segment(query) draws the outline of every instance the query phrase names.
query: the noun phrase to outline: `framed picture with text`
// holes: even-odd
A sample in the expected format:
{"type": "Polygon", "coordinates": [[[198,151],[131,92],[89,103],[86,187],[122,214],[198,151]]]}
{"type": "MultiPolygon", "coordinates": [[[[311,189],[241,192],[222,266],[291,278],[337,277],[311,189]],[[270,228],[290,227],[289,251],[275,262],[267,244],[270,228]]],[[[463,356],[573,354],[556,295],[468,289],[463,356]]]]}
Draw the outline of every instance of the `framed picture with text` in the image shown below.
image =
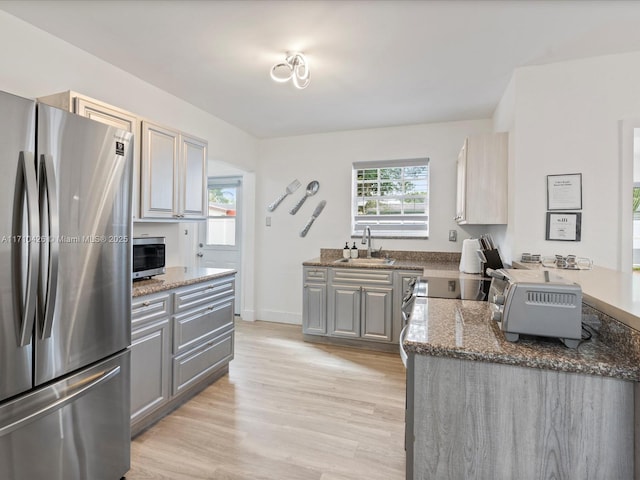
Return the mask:
{"type": "Polygon", "coordinates": [[[547,210],[582,210],[582,173],[576,174],[554,175],[547,175],[547,210]]]}
{"type": "Polygon", "coordinates": [[[581,241],[581,212],[547,212],[546,221],[546,240],[567,241],[581,241]]]}

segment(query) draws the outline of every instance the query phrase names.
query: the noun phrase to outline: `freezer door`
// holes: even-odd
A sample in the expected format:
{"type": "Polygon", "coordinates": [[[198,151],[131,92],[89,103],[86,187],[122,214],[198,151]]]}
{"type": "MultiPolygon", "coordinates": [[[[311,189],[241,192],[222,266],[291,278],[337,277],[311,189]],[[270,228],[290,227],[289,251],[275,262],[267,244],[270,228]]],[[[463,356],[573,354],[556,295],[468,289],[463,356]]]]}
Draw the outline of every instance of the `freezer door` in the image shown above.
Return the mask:
{"type": "Polygon", "coordinates": [[[0,406],[0,477],[4,480],[119,480],[130,468],[130,425],[129,421],[130,395],[130,350],[125,351],[88,369],[25,395],[0,406]]]}
{"type": "Polygon", "coordinates": [[[32,328],[35,311],[38,248],[26,239],[38,233],[37,194],[34,159],[35,147],[35,105],[33,101],[0,92],[0,206],[0,293],[0,401],[31,388],[32,380],[31,351],[32,328]]]}
{"type": "Polygon", "coordinates": [[[132,224],[131,216],[132,134],[58,109],[38,104],[37,145],[38,179],[40,199],[41,234],[50,240],[40,244],[41,266],[35,336],[35,384],[39,385],[97,361],[125,348],[130,344],[131,262],[130,240],[132,224]]]}

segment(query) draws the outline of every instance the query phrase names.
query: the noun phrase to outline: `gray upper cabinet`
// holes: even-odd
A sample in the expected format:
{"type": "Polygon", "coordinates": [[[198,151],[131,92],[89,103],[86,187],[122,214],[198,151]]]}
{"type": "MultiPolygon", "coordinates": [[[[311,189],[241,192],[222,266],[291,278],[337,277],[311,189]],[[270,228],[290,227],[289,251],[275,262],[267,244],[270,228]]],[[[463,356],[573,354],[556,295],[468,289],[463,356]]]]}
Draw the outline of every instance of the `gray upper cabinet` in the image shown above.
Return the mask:
{"type": "Polygon", "coordinates": [[[140,214],[139,205],[140,177],[140,150],[139,145],[140,119],[134,114],[119,108],[72,91],[67,91],[56,94],[39,98],[38,101],[91,119],[95,121],[133,133],[136,146],[133,150],[133,159],[134,163],[133,174],[132,211],[133,220],[138,219],[140,214]]]}
{"type": "Polygon", "coordinates": [[[186,218],[204,218],[207,214],[207,197],[206,193],[207,167],[207,142],[194,137],[181,134],[181,165],[182,173],[180,177],[181,184],[180,189],[181,214],[186,218]]]}
{"type": "Polygon", "coordinates": [[[201,220],[207,217],[207,171],[208,145],[207,141],[174,129],[156,124],[119,108],[71,91],[38,98],[40,102],[84,116],[96,121],[134,133],[137,146],[134,150],[134,173],[132,203],[133,220],[201,220]]]}
{"type": "Polygon", "coordinates": [[[468,136],[458,156],[457,167],[457,180],[456,213],[455,220],[460,224],[507,224],[507,179],[508,157],[508,133],[491,133],[468,136]]]}
{"type": "Polygon", "coordinates": [[[178,132],[157,125],[143,120],[142,125],[142,166],[141,170],[142,178],[142,216],[146,218],[178,218],[179,205],[178,204],[179,188],[178,175],[179,161],[178,157],[180,148],[178,132]]]}
{"type": "Polygon", "coordinates": [[[143,120],[142,125],[141,211],[144,218],[181,219],[202,219],[206,217],[207,142],[184,134],[178,131],[143,120]]]}

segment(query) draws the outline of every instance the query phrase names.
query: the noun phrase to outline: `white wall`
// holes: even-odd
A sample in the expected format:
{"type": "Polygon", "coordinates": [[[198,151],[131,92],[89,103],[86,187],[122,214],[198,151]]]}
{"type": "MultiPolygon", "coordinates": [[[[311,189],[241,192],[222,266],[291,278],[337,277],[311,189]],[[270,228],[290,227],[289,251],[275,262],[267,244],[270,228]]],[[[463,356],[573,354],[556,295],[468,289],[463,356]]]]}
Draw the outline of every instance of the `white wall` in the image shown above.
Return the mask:
{"type": "Polygon", "coordinates": [[[621,248],[631,249],[631,238],[623,238],[623,222],[631,222],[630,212],[631,198],[621,207],[621,190],[628,191],[632,176],[622,174],[620,136],[621,119],[638,118],[640,110],[640,52],[636,52],[518,69],[514,75],[515,102],[511,99],[506,101],[514,106],[514,171],[510,173],[510,219],[509,229],[513,258],[518,258],[523,251],[545,255],[560,254],[574,254],[593,258],[596,264],[611,268],[621,268],[621,248]],[[582,240],[578,242],[545,241],[546,187],[546,174],[582,173],[583,208],[582,213],[582,240]]]}
{"type": "Polygon", "coordinates": [[[486,231],[483,227],[466,227],[464,231],[454,222],[457,155],[467,135],[491,131],[492,124],[490,120],[469,121],[352,131],[264,140],[260,140],[256,195],[256,317],[261,320],[282,321],[300,324],[302,308],[302,262],[318,256],[321,248],[342,248],[347,240],[361,246],[358,239],[350,239],[351,167],[353,161],[430,157],[430,238],[426,240],[406,240],[374,239],[372,247],[390,250],[460,251],[462,239],[486,231]],[[294,217],[287,212],[303,194],[305,185],[312,180],[320,181],[319,193],[309,199],[294,217]],[[273,213],[266,212],[267,205],[280,195],[295,177],[303,185],[273,213]],[[300,238],[299,233],[321,199],[328,201],[326,207],[305,238],[300,238]],[[458,229],[458,243],[448,242],[448,229],[458,229]],[[267,216],[271,217],[271,226],[267,227],[264,222],[267,216]]]}
{"type": "MultiPolygon", "coordinates": [[[[34,98],[64,91],[73,90],[130,111],[135,114],[206,139],[208,143],[210,165],[221,161],[247,172],[254,172],[257,155],[257,139],[237,128],[170,94],[67,43],[5,12],[0,11],[0,63],[2,67],[0,78],[0,89],[28,98],[34,98]]],[[[167,239],[167,264],[171,266],[192,265],[195,253],[193,245],[198,230],[194,223],[135,223],[134,234],[164,235],[167,239]]],[[[246,225],[246,236],[253,238],[253,221],[246,225]]],[[[215,169],[210,169],[209,175],[217,174],[215,169]]],[[[252,278],[252,264],[247,276],[252,278]]],[[[253,288],[244,290],[252,295],[253,288]]]]}
{"type": "Polygon", "coordinates": [[[70,44],[0,10],[0,58],[3,73],[0,77],[0,89],[29,98],[34,98],[68,90],[73,90],[130,111],[140,116],[152,119],[156,122],[179,129],[208,140],[209,144],[209,159],[222,160],[250,171],[254,170],[257,140],[245,132],[162,90],[75,47],[70,44]]]}

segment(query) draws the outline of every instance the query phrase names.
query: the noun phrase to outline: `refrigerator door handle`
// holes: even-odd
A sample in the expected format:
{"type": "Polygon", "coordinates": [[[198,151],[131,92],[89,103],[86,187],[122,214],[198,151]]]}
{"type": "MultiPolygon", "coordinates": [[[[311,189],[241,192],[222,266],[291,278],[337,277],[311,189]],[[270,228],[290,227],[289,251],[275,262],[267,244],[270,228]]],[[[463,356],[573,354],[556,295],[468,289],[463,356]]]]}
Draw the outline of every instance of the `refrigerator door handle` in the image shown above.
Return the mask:
{"type": "Polygon", "coordinates": [[[45,339],[51,336],[57,289],[57,285],[59,253],[59,216],[57,186],[53,161],[50,155],[41,155],[40,159],[39,174],[40,182],[39,191],[41,218],[41,231],[43,235],[47,235],[46,241],[41,242],[42,254],[42,263],[46,262],[46,271],[43,275],[40,285],[42,289],[39,296],[41,304],[40,313],[42,320],[41,338],[45,339]]]}
{"type": "Polygon", "coordinates": [[[62,388],[58,389],[51,387],[47,387],[41,396],[35,395],[31,397],[32,401],[27,404],[23,404],[26,411],[14,411],[7,420],[0,423],[0,437],[8,434],[38,419],[48,415],[70,403],[73,402],[91,390],[117,376],[121,371],[121,366],[118,365],[110,369],[90,375],[70,385],[66,385],[62,388]]]}
{"type": "Polygon", "coordinates": [[[36,246],[39,225],[38,192],[35,163],[33,154],[26,152],[20,152],[18,162],[18,168],[14,193],[14,206],[12,228],[12,269],[14,281],[17,286],[14,290],[14,302],[16,315],[17,335],[17,342],[19,347],[27,346],[30,342],[36,313],[37,284],[39,265],[39,250],[36,246]],[[24,211],[25,197],[27,210],[26,220],[27,226],[27,238],[23,238],[24,229],[24,211]],[[27,263],[25,271],[23,260],[23,247],[26,243],[26,257],[27,263]]]}

